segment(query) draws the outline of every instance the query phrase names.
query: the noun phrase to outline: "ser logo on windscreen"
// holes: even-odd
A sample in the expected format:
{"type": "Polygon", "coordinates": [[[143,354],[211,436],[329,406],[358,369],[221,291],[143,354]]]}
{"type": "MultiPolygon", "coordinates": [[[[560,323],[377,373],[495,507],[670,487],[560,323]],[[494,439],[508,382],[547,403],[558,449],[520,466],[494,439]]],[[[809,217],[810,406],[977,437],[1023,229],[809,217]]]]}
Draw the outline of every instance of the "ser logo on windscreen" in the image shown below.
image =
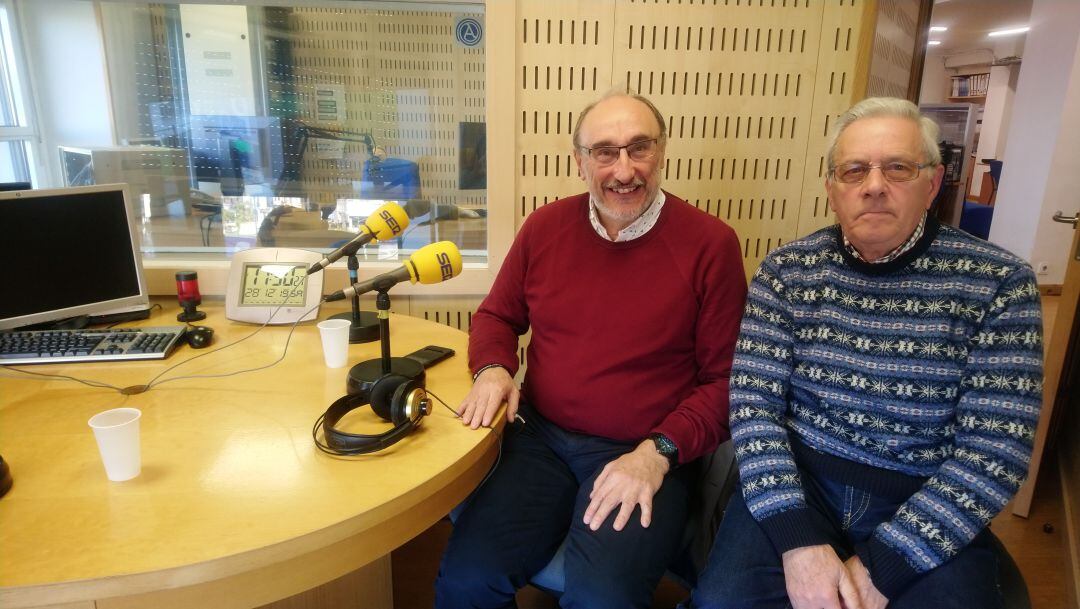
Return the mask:
{"type": "Polygon", "coordinates": [[[391,213],[387,210],[382,210],[379,215],[380,217],[392,231],[396,235],[400,233],[402,229],[400,225],[391,213]]]}
{"type": "Polygon", "coordinates": [[[436,258],[436,259],[439,264],[440,271],[442,276],[442,281],[446,281],[454,276],[453,269],[449,254],[445,253],[439,253],[436,258]]]}

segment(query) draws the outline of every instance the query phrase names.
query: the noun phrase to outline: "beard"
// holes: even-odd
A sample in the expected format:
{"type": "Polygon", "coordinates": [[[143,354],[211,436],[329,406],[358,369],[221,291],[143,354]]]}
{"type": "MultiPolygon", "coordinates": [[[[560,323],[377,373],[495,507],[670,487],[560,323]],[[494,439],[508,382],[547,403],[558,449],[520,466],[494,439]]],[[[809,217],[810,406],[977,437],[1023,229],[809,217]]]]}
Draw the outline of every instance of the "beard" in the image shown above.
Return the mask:
{"type": "MultiPolygon", "coordinates": [[[[634,207],[625,207],[615,208],[608,205],[602,197],[603,190],[614,188],[635,186],[646,187],[644,180],[636,179],[628,183],[612,181],[603,185],[601,193],[591,193],[599,214],[603,217],[621,224],[629,224],[638,218],[649,208],[656,198],[659,189],[658,185],[650,188],[646,191],[644,200],[641,204],[634,207]]],[[[657,184],[659,176],[657,171],[656,180],[652,183],[657,184]]]]}

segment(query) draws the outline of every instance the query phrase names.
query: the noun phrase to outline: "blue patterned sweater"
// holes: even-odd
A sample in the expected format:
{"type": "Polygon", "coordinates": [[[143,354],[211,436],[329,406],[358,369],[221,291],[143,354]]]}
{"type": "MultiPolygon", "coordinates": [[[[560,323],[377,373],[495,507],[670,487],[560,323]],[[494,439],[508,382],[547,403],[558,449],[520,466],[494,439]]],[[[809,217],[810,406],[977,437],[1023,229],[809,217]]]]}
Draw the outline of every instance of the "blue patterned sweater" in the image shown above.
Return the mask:
{"type": "Polygon", "coordinates": [[[1026,474],[1041,402],[1042,380],[1042,344],[1039,294],[1031,268],[1016,256],[930,218],[923,238],[909,251],[890,263],[875,266],[855,259],[842,247],[839,227],[829,227],[769,253],[752,281],[738,341],[731,379],[731,427],[746,504],[779,551],[827,542],[808,515],[798,466],[811,474],[898,498],[900,507],[892,519],[879,525],[869,541],[855,546],[876,587],[891,599],[917,577],[949,560],[979,533],[1017,491],[1026,474]]]}

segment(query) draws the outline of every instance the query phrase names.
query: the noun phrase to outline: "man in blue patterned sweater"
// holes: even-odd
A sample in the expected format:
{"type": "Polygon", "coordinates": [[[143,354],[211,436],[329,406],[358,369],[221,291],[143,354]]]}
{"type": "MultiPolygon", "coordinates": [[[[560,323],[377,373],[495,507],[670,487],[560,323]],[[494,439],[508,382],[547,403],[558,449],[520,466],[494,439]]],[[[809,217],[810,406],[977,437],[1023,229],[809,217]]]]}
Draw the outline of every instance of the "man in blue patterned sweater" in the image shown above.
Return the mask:
{"type": "Polygon", "coordinates": [[[904,99],[876,98],[861,101],[838,119],[829,142],[826,190],[839,223],[770,252],[753,278],[737,344],[730,389],[731,425],[743,491],[728,508],[709,563],[691,600],[695,607],[792,607],[802,609],[1001,607],[996,557],[987,525],[1018,489],[1026,474],[1040,406],[1042,378],[1040,301],[1034,275],[1023,259],[937,221],[926,213],[943,180],[935,124],[904,99]]]}

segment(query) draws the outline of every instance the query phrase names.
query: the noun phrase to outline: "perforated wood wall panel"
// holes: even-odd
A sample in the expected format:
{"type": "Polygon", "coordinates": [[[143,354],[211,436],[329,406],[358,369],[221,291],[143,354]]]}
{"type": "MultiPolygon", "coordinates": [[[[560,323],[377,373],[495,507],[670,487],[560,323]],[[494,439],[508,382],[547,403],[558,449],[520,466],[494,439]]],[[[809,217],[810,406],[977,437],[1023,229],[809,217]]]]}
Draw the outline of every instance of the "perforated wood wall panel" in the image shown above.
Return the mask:
{"type": "Polygon", "coordinates": [[[910,77],[915,54],[920,6],[919,0],[878,0],[878,7],[873,49],[873,57],[867,87],[867,96],[887,96],[907,98],[910,77]]]}
{"type": "MultiPolygon", "coordinates": [[[[734,226],[743,243],[744,270],[749,277],[768,250],[834,221],[824,193],[824,138],[832,119],[862,95],[869,69],[869,40],[863,24],[873,19],[864,0],[516,0],[513,99],[514,109],[515,188],[513,201],[492,201],[491,205],[514,205],[515,229],[535,209],[559,197],[584,191],[572,158],[571,131],[579,110],[611,88],[639,91],[654,100],[666,118],[670,136],[664,173],[665,188],[734,226]]],[[[379,26],[379,17],[360,10],[302,9],[296,16],[296,30],[311,33],[293,49],[298,70],[314,79],[340,72],[355,125],[371,124],[391,155],[419,151],[448,165],[454,120],[484,120],[483,55],[472,57],[459,48],[444,48],[446,37],[429,33],[453,25],[448,13],[416,13],[414,26],[379,26]],[[450,107],[434,109],[430,124],[405,131],[380,124],[382,117],[413,111],[409,97],[380,92],[381,81],[372,72],[372,62],[392,62],[395,76],[431,92],[429,99],[449,98],[450,107]],[[462,70],[464,86],[450,86],[449,79],[417,67],[421,61],[437,62],[438,69],[462,70]]],[[[395,299],[395,309],[466,330],[481,298],[415,297],[395,299]]],[[[425,193],[440,190],[453,175],[436,167],[422,169],[425,193]]],[[[337,167],[325,169],[309,161],[304,178],[336,180],[337,167]]],[[[487,47],[486,53],[511,52],[487,47]]]]}
{"type": "MultiPolygon", "coordinates": [[[[472,315],[482,302],[483,297],[471,297],[413,296],[408,299],[407,308],[398,309],[395,303],[404,302],[404,299],[395,299],[394,313],[403,313],[433,321],[467,332],[471,330],[472,315]]],[[[519,338],[519,359],[521,363],[520,375],[523,374],[526,362],[526,356],[525,352],[531,337],[531,331],[519,338]]]]}
{"type": "Polygon", "coordinates": [[[750,275],[768,250],[833,221],[824,194],[823,134],[832,117],[848,107],[855,96],[858,55],[865,3],[853,0],[609,0],[538,2],[518,0],[517,40],[519,64],[517,146],[520,163],[516,197],[518,225],[538,207],[557,198],[586,190],[573,164],[570,134],[577,111],[609,89],[637,91],[653,100],[666,118],[670,135],[663,187],[732,225],[742,239],[745,271],[750,275]]]}
{"type": "Polygon", "coordinates": [[[417,296],[413,295],[409,299],[408,308],[401,311],[410,315],[430,320],[467,332],[471,329],[472,315],[481,303],[483,297],[473,297],[417,296]]]}
{"type": "MultiPolygon", "coordinates": [[[[483,191],[458,189],[458,142],[460,122],[485,122],[485,51],[481,48],[468,48],[454,43],[455,12],[369,10],[345,8],[295,8],[288,17],[293,66],[289,70],[302,120],[322,128],[370,133],[389,156],[419,162],[422,195],[428,199],[470,207],[484,206],[483,191]],[[328,121],[319,115],[316,89],[328,86],[342,88],[346,110],[340,120],[328,121]]],[[[367,154],[361,143],[345,143],[343,159],[320,159],[311,142],[304,160],[301,179],[310,186],[317,186],[326,198],[353,195],[367,154]]]]}

